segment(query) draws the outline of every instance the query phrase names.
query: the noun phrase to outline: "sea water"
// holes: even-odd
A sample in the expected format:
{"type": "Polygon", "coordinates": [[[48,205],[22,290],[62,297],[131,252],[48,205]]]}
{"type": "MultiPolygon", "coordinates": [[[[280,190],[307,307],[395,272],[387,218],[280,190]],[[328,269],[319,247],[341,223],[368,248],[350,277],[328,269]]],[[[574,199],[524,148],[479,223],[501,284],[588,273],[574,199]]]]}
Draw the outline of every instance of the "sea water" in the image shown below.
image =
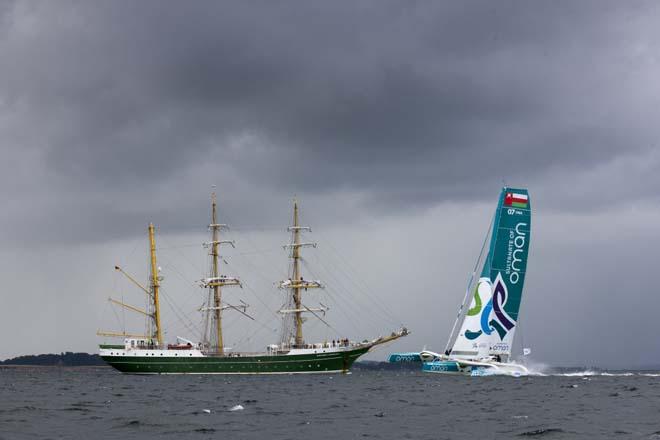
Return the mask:
{"type": "Polygon", "coordinates": [[[348,375],[210,376],[193,375],[147,376],[122,375],[109,368],[25,368],[0,368],[0,439],[304,439],[407,439],[594,438],[660,439],[660,374],[653,372],[597,373],[591,371],[519,378],[446,376],[407,370],[393,371],[356,370],[348,375]]]}

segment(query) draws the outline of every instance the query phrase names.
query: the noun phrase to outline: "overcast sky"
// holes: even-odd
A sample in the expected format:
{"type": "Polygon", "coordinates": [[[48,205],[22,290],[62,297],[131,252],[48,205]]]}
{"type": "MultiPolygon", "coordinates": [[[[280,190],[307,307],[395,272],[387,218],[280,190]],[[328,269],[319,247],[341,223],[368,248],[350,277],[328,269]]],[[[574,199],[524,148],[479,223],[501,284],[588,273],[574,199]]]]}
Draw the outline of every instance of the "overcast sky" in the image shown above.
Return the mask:
{"type": "MultiPolygon", "coordinates": [[[[190,286],[204,271],[204,236],[211,185],[217,185],[222,218],[236,227],[237,251],[227,250],[227,272],[237,271],[253,289],[226,294],[230,300],[246,299],[254,306],[258,324],[228,318],[230,335],[254,350],[275,341],[276,317],[264,311],[283,302],[272,282],[286,270],[286,256],[278,245],[286,240],[292,198],[296,194],[320,248],[309,252],[309,271],[330,278],[328,290],[308,303],[332,302],[328,317],[332,330],[309,318],[310,333],[324,336],[374,337],[404,323],[414,334],[371,356],[383,360],[389,350],[443,349],[503,183],[529,188],[534,207],[528,275],[521,312],[522,344],[532,347],[535,362],[553,365],[660,366],[657,314],[660,304],[656,277],[660,240],[660,5],[656,2],[529,2],[525,1],[397,2],[175,2],[6,1],[0,4],[0,331],[3,335],[0,358],[38,352],[95,351],[97,329],[117,322],[105,299],[131,287],[112,273],[115,262],[146,278],[146,225],[152,220],[158,227],[170,297],[194,320],[203,293],[190,286]]],[[[138,294],[125,293],[127,302],[144,302],[138,294]]]]}

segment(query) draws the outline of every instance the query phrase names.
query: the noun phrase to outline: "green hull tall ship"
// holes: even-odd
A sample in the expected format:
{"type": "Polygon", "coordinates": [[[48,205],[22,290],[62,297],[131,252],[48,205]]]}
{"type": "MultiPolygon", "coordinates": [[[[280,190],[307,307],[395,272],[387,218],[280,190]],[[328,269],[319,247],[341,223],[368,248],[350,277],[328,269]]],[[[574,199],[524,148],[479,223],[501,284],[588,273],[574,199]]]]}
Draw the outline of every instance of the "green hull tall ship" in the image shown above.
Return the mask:
{"type": "Polygon", "coordinates": [[[165,343],[163,336],[159,299],[160,277],[156,257],[155,237],[153,224],[149,224],[150,260],[150,273],[149,286],[145,287],[117,266],[115,268],[146,293],[149,299],[148,311],[114,300],[110,301],[129,310],[146,316],[148,333],[144,335],[98,331],[99,336],[124,338],[123,344],[100,344],[100,356],[111,366],[124,373],[141,374],[275,374],[348,372],[354,361],[374,347],[407,335],[408,331],[404,328],[383,337],[357,342],[346,339],[331,342],[309,343],[303,337],[303,314],[308,313],[325,322],[320,315],[325,314],[327,307],[311,308],[303,304],[302,293],[310,289],[324,288],[320,281],[304,279],[300,270],[301,248],[316,247],[315,243],[301,243],[301,231],[311,232],[311,228],[298,225],[298,203],[294,201],[293,225],[288,228],[292,238],[290,243],[284,246],[290,251],[291,265],[288,279],[280,282],[279,287],[287,291],[287,300],[284,307],[278,311],[282,316],[282,333],[279,343],[268,345],[262,353],[225,352],[222,328],[222,317],[225,310],[236,311],[250,318],[247,312],[248,304],[232,305],[222,301],[222,288],[242,285],[238,278],[219,274],[219,246],[224,245],[234,246],[234,242],[220,239],[220,232],[227,226],[218,222],[216,210],[216,195],[212,194],[211,242],[204,244],[210,249],[211,269],[209,276],[201,281],[202,287],[208,290],[208,300],[200,310],[204,313],[204,334],[201,342],[195,343],[178,337],[176,343],[165,343]]]}

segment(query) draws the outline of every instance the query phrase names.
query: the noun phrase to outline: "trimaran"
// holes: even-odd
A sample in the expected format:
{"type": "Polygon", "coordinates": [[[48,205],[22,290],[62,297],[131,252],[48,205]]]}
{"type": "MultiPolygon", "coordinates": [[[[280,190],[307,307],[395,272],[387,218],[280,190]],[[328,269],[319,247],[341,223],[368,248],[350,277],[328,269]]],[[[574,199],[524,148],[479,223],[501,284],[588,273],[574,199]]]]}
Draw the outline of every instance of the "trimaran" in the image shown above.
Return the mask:
{"type": "Polygon", "coordinates": [[[396,353],[390,355],[389,362],[401,362],[422,361],[422,371],[437,373],[477,375],[488,375],[497,374],[517,376],[528,375],[527,367],[511,360],[514,333],[518,325],[520,304],[525,277],[530,239],[531,208],[528,190],[503,187],[496,210],[475,268],[469,280],[465,298],[460,308],[444,352],[436,353],[425,349],[420,352],[396,353]]]}
{"type": "Polygon", "coordinates": [[[218,222],[215,192],[212,196],[211,223],[211,241],[205,245],[210,248],[211,272],[208,277],[201,280],[202,287],[208,289],[208,302],[200,310],[205,313],[205,329],[202,342],[197,343],[177,337],[177,343],[167,344],[164,339],[159,300],[159,288],[162,281],[156,259],[155,228],[153,224],[149,224],[150,262],[149,286],[145,287],[117,266],[116,270],[124,274],[147,294],[149,307],[143,310],[116,300],[110,301],[147,317],[147,335],[137,335],[124,332],[97,332],[99,336],[124,338],[123,344],[100,344],[100,356],[110,365],[123,373],[146,374],[272,374],[347,372],[355,360],[374,347],[397,339],[409,333],[405,327],[386,336],[360,342],[352,341],[347,338],[331,342],[308,343],[303,336],[303,313],[309,313],[322,320],[319,314],[325,314],[327,307],[311,308],[302,303],[302,295],[305,290],[323,288],[320,281],[304,279],[300,267],[302,247],[316,247],[315,243],[301,242],[301,231],[312,232],[309,227],[299,225],[298,203],[294,201],[293,212],[293,225],[288,228],[293,240],[285,246],[289,251],[291,260],[290,277],[279,283],[279,288],[287,290],[287,302],[279,312],[283,317],[281,338],[278,344],[267,345],[266,351],[259,353],[225,352],[222,323],[223,311],[231,309],[246,315],[247,304],[232,305],[222,301],[222,288],[242,285],[238,278],[219,274],[219,246],[228,244],[234,246],[233,242],[220,239],[220,232],[227,226],[218,222]]]}

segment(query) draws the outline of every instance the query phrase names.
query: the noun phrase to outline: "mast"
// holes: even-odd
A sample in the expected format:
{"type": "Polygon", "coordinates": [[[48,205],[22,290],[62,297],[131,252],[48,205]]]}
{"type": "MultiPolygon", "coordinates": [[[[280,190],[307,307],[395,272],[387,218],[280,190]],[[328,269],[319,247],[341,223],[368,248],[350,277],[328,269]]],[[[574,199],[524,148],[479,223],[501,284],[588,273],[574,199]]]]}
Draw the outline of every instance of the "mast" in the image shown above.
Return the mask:
{"type": "Polygon", "coordinates": [[[303,243],[300,239],[300,231],[306,231],[311,232],[311,227],[300,226],[297,200],[294,200],[293,225],[288,228],[288,231],[292,232],[292,241],[283,248],[291,248],[292,269],[291,278],[285,281],[280,282],[279,287],[283,289],[289,289],[291,292],[288,305],[294,307],[278,310],[282,314],[293,314],[294,328],[293,335],[284,323],[283,325],[283,343],[285,339],[289,343],[291,337],[294,336],[294,343],[295,347],[302,347],[304,344],[303,329],[303,318],[302,313],[311,313],[319,319],[323,321],[316,312],[320,312],[324,314],[328,309],[325,305],[320,308],[310,308],[302,303],[302,290],[306,290],[312,288],[324,288],[320,281],[304,280],[300,268],[300,261],[302,258],[300,249],[303,247],[316,247],[317,243],[303,243]]]}
{"type": "MultiPolygon", "coordinates": [[[[211,256],[212,256],[212,271],[211,276],[217,279],[219,275],[218,272],[218,242],[219,230],[222,226],[217,223],[217,199],[214,191],[212,194],[212,221],[210,227],[212,231],[211,256]]],[[[217,352],[220,354],[224,354],[224,347],[222,331],[221,287],[218,283],[214,283],[211,287],[213,291],[214,310],[215,320],[214,319],[217,347],[217,352]]]]}
{"type": "Polygon", "coordinates": [[[151,283],[151,291],[154,309],[153,314],[153,320],[155,327],[155,331],[154,333],[160,347],[163,345],[162,329],[160,320],[159,297],[160,279],[158,273],[158,269],[156,257],[156,248],[153,223],[149,223],[149,233],[150,249],[151,275],[150,279],[151,283]]]}
{"type": "Polygon", "coordinates": [[[292,251],[293,265],[293,294],[295,309],[295,345],[299,347],[304,344],[302,327],[303,323],[302,316],[302,306],[300,290],[300,280],[301,282],[299,265],[300,255],[300,232],[298,220],[298,207],[297,200],[294,199],[293,228],[293,247],[292,251]]]}
{"type": "Polygon", "coordinates": [[[146,311],[142,309],[108,297],[108,301],[129,310],[143,315],[148,318],[147,325],[147,331],[145,335],[124,332],[117,332],[97,331],[98,336],[133,338],[150,339],[151,341],[156,340],[159,347],[164,345],[162,328],[161,323],[159,297],[160,282],[163,278],[159,274],[159,270],[156,257],[155,228],[152,222],[148,225],[150,260],[150,275],[148,288],[140,283],[132,276],[126,272],[119,266],[115,265],[115,270],[119,272],[123,275],[132,283],[144,292],[148,298],[148,306],[146,311]]]}
{"type": "Polygon", "coordinates": [[[200,284],[202,288],[209,288],[209,304],[199,310],[205,311],[207,318],[212,311],[213,320],[211,332],[214,337],[216,345],[212,349],[220,355],[224,355],[224,343],[222,327],[222,311],[228,309],[232,309],[252,319],[255,319],[244,312],[249,305],[241,301],[241,305],[222,304],[222,294],[221,287],[228,286],[237,286],[242,287],[240,280],[235,277],[230,277],[220,274],[218,261],[219,259],[219,246],[223,244],[228,244],[235,248],[234,242],[230,240],[220,240],[220,231],[227,228],[227,225],[218,223],[217,214],[217,199],[215,191],[211,196],[212,201],[211,205],[212,209],[210,229],[212,233],[212,241],[209,243],[204,243],[204,247],[210,247],[211,265],[211,272],[209,278],[202,279],[200,284]]]}

